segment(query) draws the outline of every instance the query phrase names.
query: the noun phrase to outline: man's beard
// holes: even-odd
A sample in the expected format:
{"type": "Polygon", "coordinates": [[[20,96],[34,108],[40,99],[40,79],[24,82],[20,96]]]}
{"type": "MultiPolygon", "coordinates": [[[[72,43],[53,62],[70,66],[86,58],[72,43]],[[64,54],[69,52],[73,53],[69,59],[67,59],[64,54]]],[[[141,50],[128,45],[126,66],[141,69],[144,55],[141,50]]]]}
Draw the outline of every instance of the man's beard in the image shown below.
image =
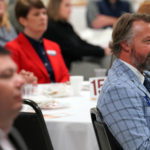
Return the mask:
{"type": "Polygon", "coordinates": [[[141,68],[143,68],[143,70],[147,70],[150,71],[150,53],[149,53],[146,58],[144,62],[141,64],[141,68]]]}
{"type": "Polygon", "coordinates": [[[146,70],[150,71],[150,54],[149,52],[146,58],[142,58],[145,56],[137,56],[135,51],[132,49],[131,59],[133,59],[133,63],[137,69],[141,72],[142,70],[142,73],[145,69],[146,70]],[[145,59],[144,61],[143,63],[143,59],[145,59]]]}

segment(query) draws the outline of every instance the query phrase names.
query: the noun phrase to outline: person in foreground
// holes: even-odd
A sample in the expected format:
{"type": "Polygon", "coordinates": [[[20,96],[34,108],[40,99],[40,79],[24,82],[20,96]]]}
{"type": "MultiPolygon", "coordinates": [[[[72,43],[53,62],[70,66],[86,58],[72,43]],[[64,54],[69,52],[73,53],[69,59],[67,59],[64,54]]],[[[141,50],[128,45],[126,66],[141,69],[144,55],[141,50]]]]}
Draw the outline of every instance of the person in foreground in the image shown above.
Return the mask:
{"type": "Polygon", "coordinates": [[[71,1],[69,0],[50,0],[48,4],[48,9],[47,7],[49,20],[48,23],[48,27],[44,35],[44,37],[53,41],[57,42],[60,46],[62,50],[62,54],[66,64],[69,70],[71,70],[71,66],[72,62],[82,60],[82,59],[84,56],[100,58],[104,57],[106,55],[111,55],[110,49],[108,48],[103,48],[99,46],[93,45],[81,39],[77,33],[74,30],[72,26],[69,22],[69,20],[71,12],[71,1]]]}
{"type": "Polygon", "coordinates": [[[27,71],[33,72],[34,74],[38,79],[38,83],[62,82],[65,82],[69,80],[69,73],[67,68],[64,62],[59,45],[56,43],[49,40],[43,38],[42,36],[45,31],[46,31],[47,27],[47,12],[45,7],[41,0],[17,0],[15,10],[17,19],[23,27],[24,28],[23,32],[20,33],[17,38],[12,41],[11,41],[6,44],[6,48],[12,52],[12,57],[13,59],[16,63],[18,67],[18,71],[21,71],[23,69],[27,71]]]}
{"type": "Polygon", "coordinates": [[[113,63],[112,67],[109,71],[107,79],[103,85],[102,90],[98,99],[97,107],[102,114],[104,120],[107,125],[109,129],[116,139],[120,144],[124,150],[150,150],[150,72],[148,71],[150,68],[150,16],[143,14],[125,14],[121,17],[120,17],[113,29],[112,38],[112,42],[110,43],[110,47],[113,53],[117,57],[113,63]]]}
{"type": "Polygon", "coordinates": [[[6,49],[0,46],[0,92],[0,150],[27,150],[27,148],[22,138],[15,128],[14,130],[12,126],[14,120],[17,116],[22,107],[21,88],[22,87],[24,83],[24,79],[17,73],[17,67],[13,60],[11,59],[9,51],[6,51],[6,49]]]}

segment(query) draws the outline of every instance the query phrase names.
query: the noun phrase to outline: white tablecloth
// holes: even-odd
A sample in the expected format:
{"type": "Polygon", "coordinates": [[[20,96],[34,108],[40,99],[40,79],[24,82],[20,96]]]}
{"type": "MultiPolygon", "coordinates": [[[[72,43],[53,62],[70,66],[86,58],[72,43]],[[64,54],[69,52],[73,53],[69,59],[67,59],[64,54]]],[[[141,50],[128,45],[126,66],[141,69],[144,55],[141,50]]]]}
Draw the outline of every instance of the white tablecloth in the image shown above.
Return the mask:
{"type": "Polygon", "coordinates": [[[77,97],[73,96],[61,98],[56,98],[60,101],[65,104],[69,106],[68,107],[59,109],[48,110],[44,110],[42,111],[45,116],[45,119],[48,130],[49,133],[54,147],[54,150],[98,150],[98,147],[93,127],[92,126],[90,115],[90,108],[95,107],[96,105],[96,101],[91,101],[90,99],[90,95],[89,91],[82,91],[81,96],[77,96],[77,97]],[[57,116],[56,118],[48,117],[49,116],[57,116]]]}

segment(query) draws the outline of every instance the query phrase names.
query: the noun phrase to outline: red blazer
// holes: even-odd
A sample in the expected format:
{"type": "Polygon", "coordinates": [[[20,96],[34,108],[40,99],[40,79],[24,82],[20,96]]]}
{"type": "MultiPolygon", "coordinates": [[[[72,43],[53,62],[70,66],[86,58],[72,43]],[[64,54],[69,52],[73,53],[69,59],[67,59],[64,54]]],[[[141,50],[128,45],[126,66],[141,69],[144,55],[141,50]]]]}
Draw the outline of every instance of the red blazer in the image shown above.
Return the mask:
{"type": "MultiPolygon", "coordinates": [[[[17,38],[12,41],[8,42],[5,46],[6,48],[12,52],[12,57],[18,66],[18,71],[19,73],[21,69],[25,69],[26,71],[30,71],[34,73],[34,75],[38,77],[38,83],[51,83],[49,75],[43,63],[38,55],[28,40],[23,33],[20,33],[17,38]]],[[[43,39],[43,44],[47,55],[52,67],[54,74],[56,83],[57,82],[65,82],[69,80],[69,73],[67,68],[64,62],[59,45],[54,42],[51,41],[46,39],[43,39]]]]}

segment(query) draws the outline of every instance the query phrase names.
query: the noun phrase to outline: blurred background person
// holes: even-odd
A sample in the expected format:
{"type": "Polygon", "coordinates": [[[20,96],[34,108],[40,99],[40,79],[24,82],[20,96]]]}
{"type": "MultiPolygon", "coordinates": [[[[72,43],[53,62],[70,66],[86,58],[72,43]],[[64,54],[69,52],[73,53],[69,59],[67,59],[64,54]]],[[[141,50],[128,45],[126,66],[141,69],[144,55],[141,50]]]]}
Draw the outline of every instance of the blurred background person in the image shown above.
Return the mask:
{"type": "Polygon", "coordinates": [[[15,30],[11,24],[9,20],[8,14],[6,10],[7,8],[6,0],[0,0],[0,45],[3,46],[4,46],[6,42],[10,41],[17,37],[17,34],[15,30]]]}
{"type": "Polygon", "coordinates": [[[7,9],[9,16],[10,21],[13,26],[18,34],[20,32],[23,31],[23,28],[18,21],[15,14],[15,7],[17,0],[9,0],[7,9]]]}
{"type": "Polygon", "coordinates": [[[62,54],[67,65],[68,69],[71,69],[71,63],[74,61],[81,60],[83,56],[93,56],[99,58],[103,57],[106,55],[111,53],[110,50],[111,49],[105,48],[105,49],[99,46],[95,46],[91,44],[88,43],[80,38],[74,30],[72,26],[68,21],[71,13],[71,1],[69,0],[50,0],[47,8],[48,12],[48,16],[49,18],[47,31],[45,32],[44,37],[53,41],[57,42],[60,46],[62,50],[62,54]]]}
{"type": "Polygon", "coordinates": [[[132,10],[131,5],[129,1],[115,0],[88,0],[87,9],[87,23],[89,27],[96,29],[108,27],[112,27],[115,22],[116,22],[118,17],[120,17],[123,13],[128,12],[132,12],[132,10]]]}
{"type": "Polygon", "coordinates": [[[38,79],[38,83],[62,82],[65,82],[69,80],[69,73],[67,67],[66,67],[60,50],[59,45],[49,40],[45,39],[42,38],[43,33],[46,31],[47,27],[47,12],[45,7],[41,0],[17,0],[15,10],[16,16],[19,22],[23,27],[23,32],[20,33],[17,38],[10,42],[6,43],[6,48],[10,50],[12,53],[12,57],[18,66],[18,71],[22,70],[23,69],[27,71],[33,72],[34,74],[38,79]]]}

